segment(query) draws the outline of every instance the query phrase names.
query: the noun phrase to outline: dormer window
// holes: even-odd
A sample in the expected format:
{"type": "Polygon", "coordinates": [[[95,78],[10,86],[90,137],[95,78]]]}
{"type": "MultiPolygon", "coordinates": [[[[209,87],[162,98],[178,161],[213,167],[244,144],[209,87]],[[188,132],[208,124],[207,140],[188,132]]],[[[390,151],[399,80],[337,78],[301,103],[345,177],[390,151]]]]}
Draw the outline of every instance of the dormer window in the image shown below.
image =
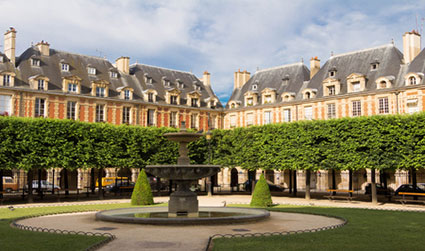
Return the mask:
{"type": "Polygon", "coordinates": [[[309,92],[305,92],[304,99],[310,99],[311,97],[311,93],[309,92]]]}
{"type": "Polygon", "coordinates": [[[96,87],[96,97],[105,97],[105,88],[103,87],[96,87]]]}
{"type": "Polygon", "coordinates": [[[125,90],[124,91],[124,99],[126,100],[130,100],[131,98],[131,91],[127,89],[125,90]]]}
{"type": "Polygon", "coordinates": [[[234,103],[232,103],[231,106],[231,108],[236,108],[236,104],[234,103]]]}
{"type": "Polygon", "coordinates": [[[371,63],[371,71],[374,71],[378,69],[379,67],[379,63],[375,62],[373,63],[371,63]]]}
{"type": "Polygon", "coordinates": [[[252,89],[253,91],[257,90],[258,87],[257,84],[253,84],[255,85],[252,85],[252,89]]]}
{"type": "Polygon", "coordinates": [[[45,88],[45,81],[43,79],[39,79],[38,82],[38,88],[36,89],[40,90],[44,90],[45,88]]]}
{"type": "MultiPolygon", "coordinates": [[[[178,96],[176,95],[171,95],[170,98],[170,104],[175,105],[179,104],[178,103],[178,96]]],[[[192,102],[193,104],[193,100],[192,98],[192,102]]]]}
{"type": "Polygon", "coordinates": [[[387,88],[387,82],[385,81],[381,81],[380,83],[379,81],[379,85],[378,88],[381,89],[387,88]]]}
{"type": "Polygon", "coordinates": [[[68,92],[73,93],[77,93],[78,91],[78,84],[76,83],[68,83],[68,92]]]}
{"type": "Polygon", "coordinates": [[[61,71],[65,72],[69,72],[69,64],[63,63],[61,63],[61,71]]]}
{"type": "Polygon", "coordinates": [[[191,101],[191,106],[194,107],[198,107],[198,98],[192,98],[191,101]]]}
{"type": "Polygon", "coordinates": [[[360,82],[352,82],[352,92],[357,92],[361,91],[361,89],[360,82]]]}
{"type": "Polygon", "coordinates": [[[416,77],[412,76],[410,77],[409,77],[408,81],[409,85],[416,85],[417,81],[416,82],[416,77]]]}
{"type": "Polygon", "coordinates": [[[197,84],[193,84],[193,87],[195,91],[200,91],[201,90],[201,86],[200,86],[197,84]]]}
{"type": "Polygon", "coordinates": [[[31,65],[34,66],[40,66],[40,60],[35,58],[32,58],[31,61],[31,65]]]}
{"type": "Polygon", "coordinates": [[[148,93],[148,102],[154,102],[154,93],[148,93]]]}
{"type": "Polygon", "coordinates": [[[3,86],[11,86],[11,77],[12,79],[11,75],[7,74],[3,75],[3,86]]]}
{"type": "Polygon", "coordinates": [[[146,84],[152,84],[153,82],[152,77],[150,77],[146,72],[144,75],[145,79],[144,79],[146,84]]]}
{"type": "Polygon", "coordinates": [[[87,68],[88,74],[92,75],[96,75],[96,68],[92,67],[89,67],[87,68]]]}
{"type": "Polygon", "coordinates": [[[252,106],[254,101],[252,97],[248,97],[250,98],[247,98],[247,106],[252,106]]]}
{"type": "Polygon", "coordinates": [[[329,70],[329,77],[335,77],[336,75],[336,71],[335,70],[331,70],[330,72],[329,70]]]}
{"type": "Polygon", "coordinates": [[[264,103],[267,104],[268,103],[272,103],[272,96],[270,95],[265,95],[264,99],[265,97],[264,103]]]}
{"type": "Polygon", "coordinates": [[[0,55],[0,62],[4,62],[4,57],[0,55]]]}
{"type": "Polygon", "coordinates": [[[170,87],[171,85],[169,80],[167,79],[165,78],[167,77],[163,77],[162,79],[164,87],[170,87]]]}
{"type": "Polygon", "coordinates": [[[110,71],[110,77],[114,79],[117,79],[118,77],[118,73],[114,71],[110,71]]]}
{"type": "Polygon", "coordinates": [[[332,85],[327,87],[328,91],[328,95],[331,96],[336,95],[336,92],[335,85],[332,85]]]}

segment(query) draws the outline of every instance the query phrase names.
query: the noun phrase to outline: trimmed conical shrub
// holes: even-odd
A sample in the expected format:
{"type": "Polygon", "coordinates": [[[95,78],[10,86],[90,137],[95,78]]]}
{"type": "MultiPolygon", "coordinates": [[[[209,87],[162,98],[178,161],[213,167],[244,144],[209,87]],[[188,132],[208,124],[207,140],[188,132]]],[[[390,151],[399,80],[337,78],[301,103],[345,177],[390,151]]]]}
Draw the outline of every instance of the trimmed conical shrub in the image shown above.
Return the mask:
{"type": "Polygon", "coordinates": [[[153,202],[153,197],[150,185],[145,172],[143,168],[140,172],[131,197],[131,204],[134,205],[151,205],[155,202],[153,202]]]}
{"type": "Polygon", "coordinates": [[[268,184],[267,183],[265,179],[263,174],[261,174],[260,178],[256,184],[254,190],[251,201],[250,205],[256,207],[266,207],[271,206],[273,202],[272,201],[271,195],[268,184]]]}

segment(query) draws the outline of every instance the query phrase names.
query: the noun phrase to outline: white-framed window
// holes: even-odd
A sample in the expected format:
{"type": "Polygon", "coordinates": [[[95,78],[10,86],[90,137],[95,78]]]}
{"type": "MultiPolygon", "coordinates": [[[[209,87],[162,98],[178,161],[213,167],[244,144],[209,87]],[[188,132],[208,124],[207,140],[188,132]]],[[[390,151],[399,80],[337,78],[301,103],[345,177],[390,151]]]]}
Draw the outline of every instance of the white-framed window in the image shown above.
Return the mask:
{"type": "Polygon", "coordinates": [[[309,92],[305,92],[304,99],[310,99],[311,97],[311,93],[309,92]]]}
{"type": "Polygon", "coordinates": [[[178,96],[176,95],[171,95],[170,98],[170,104],[177,105],[178,103],[178,96]]]}
{"type": "Polygon", "coordinates": [[[272,111],[265,111],[264,114],[264,124],[269,124],[273,122],[272,113],[272,111]]]}
{"type": "Polygon", "coordinates": [[[131,91],[127,89],[125,90],[124,91],[124,99],[126,100],[130,100],[131,98],[131,91]]]}
{"type": "Polygon", "coordinates": [[[408,78],[408,81],[409,85],[416,85],[417,81],[416,82],[416,77],[414,76],[412,76],[408,78]]]}
{"type": "Polygon", "coordinates": [[[96,89],[96,96],[99,97],[105,97],[105,89],[106,88],[97,86],[96,89]]]}
{"type": "Polygon", "coordinates": [[[148,126],[154,126],[155,124],[155,110],[153,109],[148,109],[147,114],[147,122],[148,126]]]}
{"type": "Polygon", "coordinates": [[[68,83],[68,92],[73,93],[77,93],[78,91],[78,85],[75,83],[68,83]]]}
{"type": "Polygon", "coordinates": [[[110,77],[114,79],[117,79],[118,77],[118,73],[114,71],[110,71],[110,77]]]}
{"type": "Polygon", "coordinates": [[[247,97],[247,106],[252,106],[254,101],[253,97],[249,97],[248,99],[247,97]]]}
{"type": "Polygon", "coordinates": [[[361,87],[360,82],[353,82],[351,83],[352,87],[352,90],[353,92],[357,92],[361,91],[361,87]]]}
{"type": "Polygon", "coordinates": [[[11,82],[11,75],[7,74],[6,74],[4,75],[3,76],[3,86],[10,86],[11,82]]]}
{"type": "Polygon", "coordinates": [[[378,69],[379,65],[379,63],[372,63],[371,66],[371,70],[373,71],[378,69]]]}
{"type": "Polygon", "coordinates": [[[11,115],[12,111],[11,109],[12,107],[12,96],[8,95],[0,95],[0,114],[5,115],[11,115]]]}
{"type": "Polygon", "coordinates": [[[37,89],[40,90],[45,90],[45,81],[43,79],[39,79],[38,82],[38,84],[37,89]]]}
{"type": "Polygon", "coordinates": [[[34,66],[40,66],[40,60],[38,59],[33,59],[35,58],[31,59],[31,65],[34,66]]]}
{"type": "Polygon", "coordinates": [[[336,107],[335,103],[329,103],[331,104],[327,104],[327,118],[329,119],[336,118],[336,107]]]}
{"type": "Polygon", "coordinates": [[[88,74],[92,75],[96,75],[96,68],[92,67],[89,67],[87,68],[88,74]]]}
{"type": "Polygon", "coordinates": [[[283,113],[284,122],[291,122],[291,109],[285,109],[284,108],[283,113]]]}
{"type": "Polygon", "coordinates": [[[304,107],[304,116],[305,120],[312,120],[313,118],[313,110],[311,106],[306,106],[308,107],[304,107]]]}
{"type": "Polygon", "coordinates": [[[408,100],[407,103],[407,112],[410,114],[412,114],[420,111],[418,105],[417,100],[408,100]]]}
{"type": "Polygon", "coordinates": [[[258,86],[257,84],[253,84],[252,86],[252,90],[255,90],[253,91],[257,90],[258,86]]]}
{"type": "Polygon", "coordinates": [[[191,98],[191,106],[194,107],[198,107],[198,100],[199,102],[198,98],[191,98]]]}
{"type": "Polygon", "coordinates": [[[264,102],[265,104],[270,103],[272,103],[272,95],[265,95],[264,98],[265,98],[264,102]]]}
{"type": "Polygon", "coordinates": [[[177,112],[170,112],[170,120],[169,118],[170,127],[172,127],[176,128],[178,124],[177,123],[177,112]]]}
{"type": "Polygon", "coordinates": [[[328,91],[328,94],[329,96],[336,95],[336,92],[335,85],[332,85],[327,87],[328,91]]]}
{"type": "Polygon", "coordinates": [[[131,122],[131,107],[123,107],[122,119],[122,123],[125,124],[130,124],[131,122]]]}
{"type": "Polygon", "coordinates": [[[254,114],[252,113],[247,113],[246,118],[246,125],[249,126],[253,125],[254,123],[254,114]]]}
{"type": "Polygon", "coordinates": [[[379,87],[378,85],[379,89],[383,89],[387,88],[387,82],[386,81],[383,81],[379,82],[379,87]]]}
{"type": "Polygon", "coordinates": [[[68,101],[67,104],[67,119],[76,120],[76,107],[77,103],[74,101],[68,101]]]}
{"type": "Polygon", "coordinates": [[[105,115],[104,117],[105,109],[105,105],[97,104],[96,107],[96,111],[95,122],[104,122],[105,120],[105,115]]]}
{"type": "Polygon", "coordinates": [[[361,101],[359,100],[355,100],[357,101],[352,101],[352,116],[355,117],[360,116],[362,115],[361,108],[361,101]]]}
{"type": "Polygon", "coordinates": [[[68,72],[69,70],[69,64],[63,63],[61,65],[61,71],[68,72]]]}
{"type": "Polygon", "coordinates": [[[336,75],[336,71],[335,70],[331,70],[330,72],[329,70],[329,77],[334,77],[336,75]]]}
{"type": "Polygon", "coordinates": [[[215,129],[216,125],[217,117],[218,116],[215,115],[211,116],[211,120],[209,126],[211,130],[214,129],[215,129]]]}
{"type": "Polygon", "coordinates": [[[385,98],[379,98],[378,101],[379,111],[378,109],[379,114],[388,114],[389,112],[389,106],[388,97],[383,97],[385,98]]]}
{"type": "Polygon", "coordinates": [[[36,98],[35,101],[35,107],[34,116],[37,117],[45,117],[45,99],[40,98],[36,98]]]}
{"type": "Polygon", "coordinates": [[[148,93],[148,102],[154,102],[154,93],[148,93]]]}
{"type": "Polygon", "coordinates": [[[191,114],[191,127],[192,129],[196,129],[197,128],[198,114],[191,114]]]}
{"type": "Polygon", "coordinates": [[[230,127],[236,127],[236,115],[230,115],[230,127]]]}

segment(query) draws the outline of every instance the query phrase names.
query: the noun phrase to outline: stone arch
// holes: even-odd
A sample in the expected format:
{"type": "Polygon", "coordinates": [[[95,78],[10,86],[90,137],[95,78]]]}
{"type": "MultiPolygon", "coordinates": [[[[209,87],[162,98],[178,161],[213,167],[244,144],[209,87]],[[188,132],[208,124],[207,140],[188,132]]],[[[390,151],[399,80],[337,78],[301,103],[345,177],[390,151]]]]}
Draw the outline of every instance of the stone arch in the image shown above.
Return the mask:
{"type": "Polygon", "coordinates": [[[232,191],[233,189],[233,187],[237,187],[239,182],[237,181],[239,180],[238,177],[238,170],[236,168],[232,168],[230,171],[230,184],[232,191]]]}
{"type": "Polygon", "coordinates": [[[33,180],[47,180],[47,171],[45,169],[41,169],[41,174],[39,178],[39,176],[40,172],[39,174],[39,169],[35,169],[35,171],[33,173],[33,180]]]}
{"type": "Polygon", "coordinates": [[[77,189],[78,185],[78,170],[68,170],[62,169],[60,172],[60,187],[61,189],[65,189],[65,173],[67,170],[68,184],[68,188],[69,190],[73,190],[77,189]]]}
{"type": "Polygon", "coordinates": [[[131,181],[132,175],[132,170],[129,168],[120,168],[117,173],[117,177],[124,177],[128,178],[129,181],[131,181]]]}
{"type": "Polygon", "coordinates": [[[275,179],[275,175],[274,170],[265,170],[265,179],[273,183],[274,183],[275,179]]]}

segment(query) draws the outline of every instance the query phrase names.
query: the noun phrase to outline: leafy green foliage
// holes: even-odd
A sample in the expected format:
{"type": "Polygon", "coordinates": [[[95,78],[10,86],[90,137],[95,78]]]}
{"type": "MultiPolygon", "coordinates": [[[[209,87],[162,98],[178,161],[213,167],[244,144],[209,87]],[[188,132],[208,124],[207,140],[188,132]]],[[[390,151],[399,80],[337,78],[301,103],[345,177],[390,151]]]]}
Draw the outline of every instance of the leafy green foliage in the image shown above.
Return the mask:
{"type": "Polygon", "coordinates": [[[269,187],[264,177],[264,173],[263,175],[262,173],[258,181],[255,186],[250,205],[254,207],[267,207],[272,205],[273,204],[269,187]]]}
{"type": "Polygon", "coordinates": [[[146,174],[143,168],[140,172],[131,197],[131,205],[150,205],[154,204],[153,197],[150,185],[146,174]]]}

